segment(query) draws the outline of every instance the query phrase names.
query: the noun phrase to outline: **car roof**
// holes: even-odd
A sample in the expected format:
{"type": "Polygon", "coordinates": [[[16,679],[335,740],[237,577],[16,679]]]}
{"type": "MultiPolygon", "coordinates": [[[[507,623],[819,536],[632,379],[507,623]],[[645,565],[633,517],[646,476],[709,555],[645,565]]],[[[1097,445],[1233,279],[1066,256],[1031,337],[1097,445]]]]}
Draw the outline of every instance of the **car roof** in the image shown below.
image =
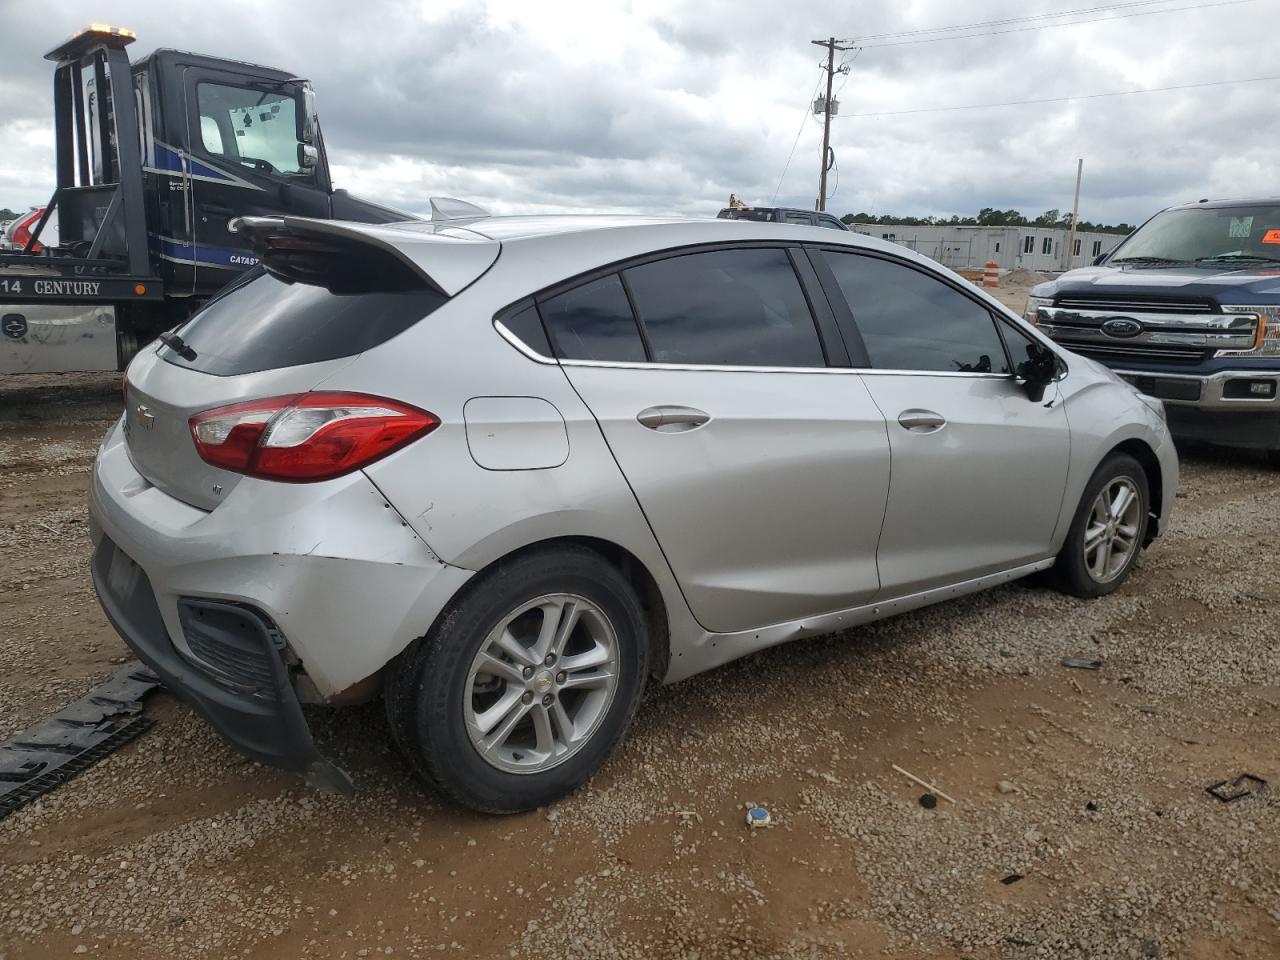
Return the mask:
{"type": "Polygon", "coordinates": [[[462,220],[434,221],[410,221],[394,225],[398,228],[414,231],[428,230],[445,224],[464,228],[487,238],[500,241],[527,239],[555,235],[689,222],[709,222],[676,217],[658,217],[635,215],[590,214],[495,216],[462,220]]]}
{"type": "Polygon", "coordinates": [[[898,259],[915,262],[936,272],[951,273],[948,269],[905,247],[880,238],[813,225],[731,219],[571,214],[546,216],[480,217],[373,224],[291,217],[239,218],[236,231],[249,235],[283,230],[305,234],[348,236],[394,252],[452,297],[499,263],[499,274],[520,273],[520,284],[533,290],[629,259],[707,245],[734,243],[809,243],[891,253],[898,259]]]}
{"type": "MultiPolygon", "coordinates": [[[[631,215],[563,214],[559,215],[505,216],[429,221],[408,221],[384,224],[383,228],[418,236],[465,231],[480,237],[505,243],[605,231],[625,231],[630,234],[643,233],[682,235],[679,242],[690,244],[721,241],[761,239],[828,240],[832,242],[849,242],[846,238],[827,228],[801,224],[785,224],[715,218],[667,217],[631,215]],[[783,230],[803,231],[794,237],[780,235],[783,230]]],[[[862,240],[875,239],[855,234],[862,240]]]]}
{"type": "Polygon", "coordinates": [[[1262,205],[1280,204],[1280,197],[1261,197],[1257,198],[1219,199],[1193,201],[1175,205],[1167,209],[1211,208],[1209,209],[1246,207],[1262,205]]]}

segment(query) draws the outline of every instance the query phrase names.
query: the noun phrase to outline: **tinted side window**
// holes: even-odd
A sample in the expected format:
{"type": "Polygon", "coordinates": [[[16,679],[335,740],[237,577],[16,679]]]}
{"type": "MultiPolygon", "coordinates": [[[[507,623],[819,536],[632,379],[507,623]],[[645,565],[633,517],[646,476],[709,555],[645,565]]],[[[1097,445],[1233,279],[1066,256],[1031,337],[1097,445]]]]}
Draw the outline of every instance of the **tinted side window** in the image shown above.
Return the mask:
{"type": "Polygon", "coordinates": [[[1003,346],[988,309],[925,273],[878,257],[823,251],[838,284],[848,302],[873,368],[959,372],[1010,373],[1003,346]]]}
{"type": "Polygon", "coordinates": [[[517,338],[530,349],[547,358],[553,354],[536,307],[531,304],[524,308],[500,318],[500,322],[517,338]]]}
{"type": "Polygon", "coordinates": [[[539,309],[559,358],[585,360],[625,362],[643,362],[646,358],[644,346],[629,302],[618,275],[611,274],[540,302],[539,309]]]}
{"type": "Polygon", "coordinates": [[[786,223],[793,224],[808,225],[812,225],[811,215],[792,212],[786,212],[784,215],[786,223]]]}
{"type": "Polygon", "coordinates": [[[1009,322],[1000,322],[999,327],[1007,347],[1015,373],[1019,365],[1027,362],[1035,346],[1044,349],[1034,338],[1020,330],[1015,324],[1009,322]]]}
{"type": "Polygon", "coordinates": [[[818,219],[818,226],[826,228],[844,231],[845,227],[841,222],[833,217],[825,215],[820,215],[818,219]]]}
{"type": "Polygon", "coordinates": [[[655,362],[754,366],[825,367],[825,360],[814,322],[786,250],[774,248],[715,251],[668,258],[625,270],[640,319],[644,324],[655,362]]]}

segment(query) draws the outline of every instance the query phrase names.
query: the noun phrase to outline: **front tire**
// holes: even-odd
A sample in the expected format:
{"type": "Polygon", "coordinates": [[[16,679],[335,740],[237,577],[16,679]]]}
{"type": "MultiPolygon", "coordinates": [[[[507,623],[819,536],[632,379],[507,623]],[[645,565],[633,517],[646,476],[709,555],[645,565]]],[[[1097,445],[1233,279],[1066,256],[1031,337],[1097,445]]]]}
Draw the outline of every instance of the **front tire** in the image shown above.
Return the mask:
{"type": "Polygon", "coordinates": [[[596,772],[624,735],[639,702],[647,671],[648,635],[642,609],[632,586],[605,558],[592,550],[574,546],[525,554],[482,573],[440,617],[431,631],[397,658],[388,668],[386,707],[394,738],[420,778],[462,804],[484,812],[509,813],[541,807],[575,790],[596,772]]]}
{"type": "Polygon", "coordinates": [[[1051,583],[1063,592],[1082,598],[1095,598],[1113,592],[1128,579],[1145,542],[1149,513],[1149,483],[1144,469],[1135,459],[1125,454],[1115,453],[1106,458],[1097,469],[1085,489],[1062,548],[1051,571],[1051,583]]]}

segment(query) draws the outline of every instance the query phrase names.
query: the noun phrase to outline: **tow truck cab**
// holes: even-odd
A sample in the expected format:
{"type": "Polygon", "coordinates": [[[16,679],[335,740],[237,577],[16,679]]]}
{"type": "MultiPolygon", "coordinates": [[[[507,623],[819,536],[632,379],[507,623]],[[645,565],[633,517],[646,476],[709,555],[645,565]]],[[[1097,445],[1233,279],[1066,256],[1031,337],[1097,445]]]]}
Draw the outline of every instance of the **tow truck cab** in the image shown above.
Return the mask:
{"type": "Polygon", "coordinates": [[[228,221],[240,216],[287,215],[375,222],[414,219],[409,215],[334,190],[310,82],[287,71],[163,48],[131,64],[124,48],[135,39],[130,31],[95,24],[45,55],[55,63],[53,98],[56,148],[56,187],[45,214],[23,249],[0,254],[0,373],[123,368],[136,349],[190,314],[208,297],[257,261],[247,244],[228,231],[228,221]],[[56,245],[39,244],[48,217],[56,212],[60,237],[56,245]]]}
{"type": "Polygon", "coordinates": [[[1073,270],[1032,289],[1025,317],[1066,348],[1104,364],[1147,394],[1164,401],[1171,432],[1178,438],[1265,450],[1280,464],[1280,199],[1201,201],[1162,210],[1090,267],[1073,270]]]}

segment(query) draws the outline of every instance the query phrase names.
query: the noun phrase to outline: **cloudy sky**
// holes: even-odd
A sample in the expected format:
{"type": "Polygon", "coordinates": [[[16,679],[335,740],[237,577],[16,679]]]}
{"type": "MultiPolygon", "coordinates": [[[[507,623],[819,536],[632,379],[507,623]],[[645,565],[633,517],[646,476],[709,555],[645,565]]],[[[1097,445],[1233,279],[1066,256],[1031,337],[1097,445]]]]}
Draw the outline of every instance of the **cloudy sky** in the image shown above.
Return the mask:
{"type": "Polygon", "coordinates": [[[51,66],[41,55],[86,23],[107,17],[138,32],[134,57],[162,46],[269,64],[313,79],[336,185],[401,208],[422,211],[433,194],[465,198],[497,212],[596,210],[713,215],[733,191],[750,202],[769,203],[800,131],[777,203],[812,208],[816,194],[821,128],[804,110],[819,79],[817,37],[855,38],[863,48],[843,55],[851,61],[832,134],[839,179],[829,210],[968,216],[986,205],[1032,213],[1070,206],[1077,155],[1086,158],[1081,217],[1099,222],[1138,221],[1166,204],[1208,196],[1275,194],[1280,170],[1280,80],[1081,101],[884,116],[855,115],[1154,88],[1280,75],[1273,39],[1280,34],[1280,0],[1164,0],[1075,16],[1092,24],[888,47],[874,35],[1119,5],[1126,0],[911,0],[889,3],[750,0],[544,2],[375,0],[262,3],[257,0],[60,0],[55,4],[0,0],[0,207],[41,203],[52,189],[51,66]],[[1174,11],[1119,19],[1117,13],[1174,11]]]}

